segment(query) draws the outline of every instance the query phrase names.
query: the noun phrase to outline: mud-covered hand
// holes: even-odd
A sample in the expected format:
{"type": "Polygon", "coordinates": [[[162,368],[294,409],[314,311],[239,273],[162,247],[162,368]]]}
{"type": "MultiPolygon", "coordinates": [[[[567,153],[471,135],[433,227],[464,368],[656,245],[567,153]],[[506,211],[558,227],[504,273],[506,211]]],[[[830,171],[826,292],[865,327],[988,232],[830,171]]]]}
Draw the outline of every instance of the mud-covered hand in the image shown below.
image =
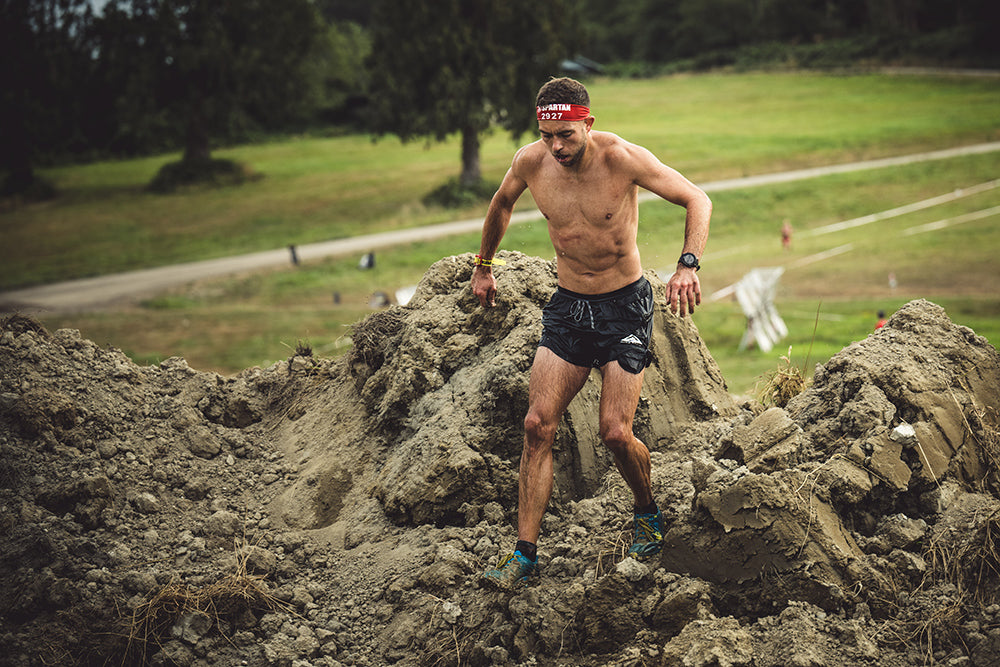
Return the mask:
{"type": "Polygon", "coordinates": [[[471,285],[473,292],[479,300],[481,307],[492,307],[496,305],[497,283],[492,271],[489,267],[477,266],[473,272],[471,280],[471,285]]]}
{"type": "Polygon", "coordinates": [[[681,317],[694,312],[695,307],[701,303],[701,294],[700,283],[695,269],[679,267],[669,279],[666,286],[666,296],[671,312],[675,314],[679,313],[681,317]]]}

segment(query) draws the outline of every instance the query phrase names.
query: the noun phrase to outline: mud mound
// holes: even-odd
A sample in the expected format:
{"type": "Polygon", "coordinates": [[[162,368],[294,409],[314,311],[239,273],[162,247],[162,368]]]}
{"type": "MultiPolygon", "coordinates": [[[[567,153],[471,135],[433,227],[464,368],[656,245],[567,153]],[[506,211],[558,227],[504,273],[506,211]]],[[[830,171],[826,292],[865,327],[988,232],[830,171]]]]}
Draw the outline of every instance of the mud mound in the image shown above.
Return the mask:
{"type": "MultiPolygon", "coordinates": [[[[424,276],[408,308],[378,314],[357,326],[361,334],[371,329],[388,334],[351,353],[351,369],[360,394],[380,436],[390,445],[378,474],[374,493],[392,520],[400,524],[464,524],[463,508],[496,501],[508,507],[515,503],[517,466],[523,439],[522,423],[527,406],[528,374],[541,332],[541,308],[557,287],[553,264],[505,251],[507,266],[496,269],[502,292],[497,307],[483,310],[468,287],[472,268],[467,256],[438,261],[424,276]]],[[[723,380],[690,321],[667,316],[663,285],[656,276],[649,276],[659,287],[652,364],[646,374],[643,400],[636,418],[636,434],[654,447],[671,440],[680,425],[736,411],[723,380]]],[[[601,383],[596,370],[572,405],[556,437],[556,506],[594,494],[612,461],[597,438],[597,408],[601,383]]]]}
{"type": "Polygon", "coordinates": [[[543,527],[540,581],[512,595],[479,588],[477,575],[511,544],[527,376],[540,327],[540,308],[556,286],[551,263],[506,252],[498,308],[483,311],[468,289],[472,255],[442,259],[429,270],[409,306],[380,312],[354,328],[355,348],[344,358],[331,360],[302,355],[229,378],[193,370],[180,358],[141,368],[115,349],[101,349],[69,329],[49,333],[28,318],[7,318],[0,328],[0,620],[0,664],[299,665],[834,665],[991,664],[1000,646],[997,473],[1000,364],[996,350],[927,302],[914,302],[893,316],[886,328],[838,354],[818,371],[814,385],[783,409],[734,404],[694,325],[666,312],[659,281],[652,363],[635,427],[652,451],[654,492],[673,523],[661,562],[620,560],[628,542],[631,496],[596,439],[597,377],[590,380],[561,423],[557,443],[557,491],[543,527]]]}

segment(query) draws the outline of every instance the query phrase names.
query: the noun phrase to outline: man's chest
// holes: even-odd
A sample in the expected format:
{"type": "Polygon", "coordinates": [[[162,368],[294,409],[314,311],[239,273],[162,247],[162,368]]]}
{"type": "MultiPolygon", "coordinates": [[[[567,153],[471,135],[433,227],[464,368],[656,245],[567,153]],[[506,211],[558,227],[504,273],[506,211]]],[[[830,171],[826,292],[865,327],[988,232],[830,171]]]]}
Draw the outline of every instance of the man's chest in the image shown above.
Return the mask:
{"type": "Polygon", "coordinates": [[[609,177],[580,179],[563,177],[543,176],[529,183],[529,189],[536,204],[552,226],[585,223],[597,226],[616,224],[623,216],[633,212],[636,206],[637,188],[630,182],[609,177]]]}

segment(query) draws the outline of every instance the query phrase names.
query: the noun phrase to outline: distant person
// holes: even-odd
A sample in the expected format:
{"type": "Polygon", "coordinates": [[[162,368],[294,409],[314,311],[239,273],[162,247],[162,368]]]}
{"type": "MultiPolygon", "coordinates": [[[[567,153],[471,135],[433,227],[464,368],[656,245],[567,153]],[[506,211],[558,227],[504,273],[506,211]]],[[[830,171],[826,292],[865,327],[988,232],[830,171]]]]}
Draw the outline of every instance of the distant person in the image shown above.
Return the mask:
{"type": "Polygon", "coordinates": [[[603,376],[598,431],[634,496],[633,539],[628,555],[645,560],[661,551],[664,527],[662,516],[652,495],[650,451],[633,433],[633,421],[649,356],[654,297],[651,284],[643,275],[637,243],[639,186],[686,209],[685,233],[676,270],[666,283],[666,296],[672,312],[685,316],[702,301],[697,271],[708,235],[712,203],[706,194],[678,172],[660,162],[652,153],[609,132],[594,131],[587,88],[570,78],[548,80],[537,93],[536,109],[540,139],[519,149],[488,209],[483,228],[481,246],[470,284],[482,307],[495,306],[497,283],[490,266],[508,226],[514,204],[527,188],[548,222],[548,230],[556,252],[558,288],[543,310],[543,330],[531,371],[525,434],[519,473],[517,540],[514,550],[483,578],[504,588],[522,584],[536,569],[541,522],[553,489],[553,442],[562,414],[596,367],[603,376]]]}
{"type": "Polygon", "coordinates": [[[786,218],[781,228],[781,236],[783,249],[787,251],[791,249],[791,241],[793,229],[788,220],[786,218]]]}
{"type": "Polygon", "coordinates": [[[887,322],[886,316],[884,310],[878,310],[877,315],[878,319],[874,329],[877,330],[881,329],[887,322]]]}

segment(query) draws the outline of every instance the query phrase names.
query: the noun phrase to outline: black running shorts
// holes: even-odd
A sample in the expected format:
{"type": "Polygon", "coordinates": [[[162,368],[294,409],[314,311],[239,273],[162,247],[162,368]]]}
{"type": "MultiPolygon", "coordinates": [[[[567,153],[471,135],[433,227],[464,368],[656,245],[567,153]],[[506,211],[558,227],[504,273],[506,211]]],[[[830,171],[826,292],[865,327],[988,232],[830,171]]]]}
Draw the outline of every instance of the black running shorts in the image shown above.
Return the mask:
{"type": "Polygon", "coordinates": [[[649,343],[652,331],[653,307],[652,285],[643,277],[634,283],[611,293],[592,295],[579,294],[559,287],[543,310],[543,330],[539,346],[551,349],[557,356],[574,365],[599,368],[615,360],[628,372],[638,374],[650,364],[649,343]]]}

